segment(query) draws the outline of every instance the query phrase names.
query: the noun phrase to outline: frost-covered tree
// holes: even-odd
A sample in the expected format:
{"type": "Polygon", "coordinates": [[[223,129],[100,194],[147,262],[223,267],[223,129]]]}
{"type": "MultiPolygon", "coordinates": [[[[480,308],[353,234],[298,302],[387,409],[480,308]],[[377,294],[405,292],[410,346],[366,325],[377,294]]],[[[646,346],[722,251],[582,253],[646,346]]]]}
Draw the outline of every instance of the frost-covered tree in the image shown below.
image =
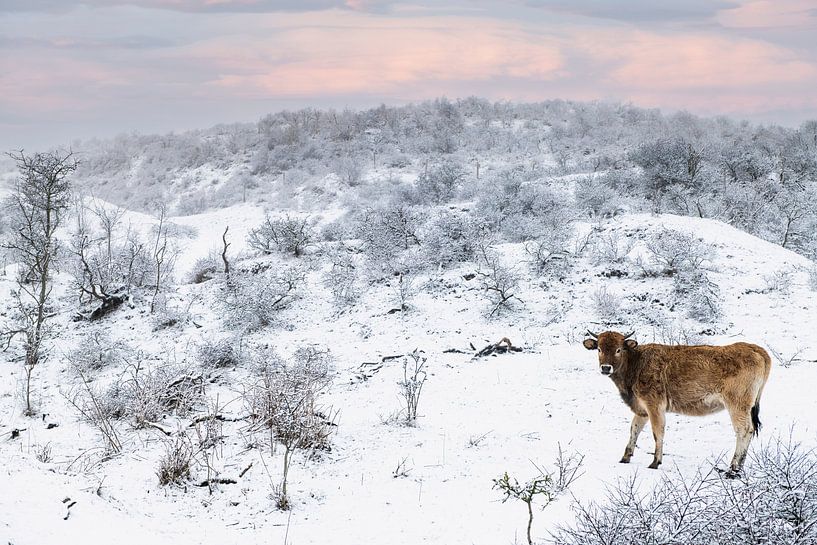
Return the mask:
{"type": "Polygon", "coordinates": [[[327,351],[314,347],[299,348],[288,360],[280,357],[275,350],[268,347],[256,349],[254,356],[255,362],[254,376],[246,391],[245,401],[257,429],[266,429],[272,439],[283,447],[282,474],[280,487],[276,491],[276,506],[283,510],[291,508],[287,485],[292,457],[299,450],[327,448],[332,424],[322,412],[319,400],[331,385],[332,377],[331,359],[327,351]]]}
{"type": "Polygon", "coordinates": [[[305,281],[305,272],[300,266],[288,265],[274,269],[263,267],[259,270],[242,271],[238,270],[225,279],[221,288],[222,294],[219,305],[226,327],[247,331],[255,331],[273,323],[278,312],[295,300],[305,281]]]}
{"type": "Polygon", "coordinates": [[[297,257],[301,256],[306,248],[314,242],[315,236],[308,217],[301,218],[293,217],[287,214],[284,218],[271,218],[268,214],[260,226],[251,230],[248,236],[248,243],[250,247],[265,254],[269,254],[277,251],[291,254],[297,257]]]}
{"type": "Polygon", "coordinates": [[[34,413],[31,398],[31,381],[33,370],[44,358],[44,343],[47,333],[46,323],[53,284],[52,276],[58,262],[60,246],[56,233],[69,205],[70,185],[68,178],[78,168],[78,163],[71,152],[54,152],[29,155],[22,151],[9,154],[15,162],[19,172],[13,191],[4,209],[10,218],[11,230],[4,244],[18,264],[17,279],[17,315],[13,324],[4,333],[7,348],[14,337],[19,334],[23,339],[25,379],[24,387],[25,413],[29,415],[34,413]]]}

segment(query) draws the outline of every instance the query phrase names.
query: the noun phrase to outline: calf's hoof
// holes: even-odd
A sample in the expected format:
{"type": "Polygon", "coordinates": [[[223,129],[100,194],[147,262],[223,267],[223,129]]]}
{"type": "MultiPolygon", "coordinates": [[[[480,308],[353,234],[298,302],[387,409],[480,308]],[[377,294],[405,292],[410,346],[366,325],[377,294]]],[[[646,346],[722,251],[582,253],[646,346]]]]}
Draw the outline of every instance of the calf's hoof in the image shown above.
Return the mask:
{"type": "Polygon", "coordinates": [[[626,464],[630,463],[631,458],[629,456],[625,456],[620,459],[619,463],[626,464]]]}
{"type": "Polygon", "coordinates": [[[725,478],[729,479],[733,479],[740,478],[741,476],[741,470],[739,469],[730,468],[729,470],[725,472],[725,478]]]}
{"type": "Polygon", "coordinates": [[[658,469],[659,466],[661,462],[659,461],[654,460],[648,467],[648,468],[653,469],[658,469]]]}

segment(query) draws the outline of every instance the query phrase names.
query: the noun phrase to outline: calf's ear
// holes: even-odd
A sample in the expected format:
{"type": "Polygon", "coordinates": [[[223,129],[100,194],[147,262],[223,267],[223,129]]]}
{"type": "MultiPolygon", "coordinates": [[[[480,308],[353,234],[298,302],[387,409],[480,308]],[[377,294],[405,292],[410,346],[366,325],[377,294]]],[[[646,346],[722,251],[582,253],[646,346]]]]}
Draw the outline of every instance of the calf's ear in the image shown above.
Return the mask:
{"type": "Polygon", "coordinates": [[[583,344],[586,349],[591,350],[596,350],[598,347],[598,343],[595,339],[589,338],[584,340],[582,344],[583,344]]]}
{"type": "Polygon", "coordinates": [[[629,339],[625,340],[625,346],[629,349],[634,349],[638,344],[637,340],[632,339],[629,339]]]}

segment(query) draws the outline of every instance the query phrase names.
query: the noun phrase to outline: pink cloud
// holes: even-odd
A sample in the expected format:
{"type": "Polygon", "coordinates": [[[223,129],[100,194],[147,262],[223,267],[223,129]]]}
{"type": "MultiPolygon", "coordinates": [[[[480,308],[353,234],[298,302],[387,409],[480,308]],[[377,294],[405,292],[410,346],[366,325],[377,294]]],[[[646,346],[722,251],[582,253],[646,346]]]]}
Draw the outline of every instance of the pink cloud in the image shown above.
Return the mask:
{"type": "Polygon", "coordinates": [[[720,11],[715,19],[724,26],[732,28],[787,28],[798,27],[802,28],[811,27],[817,29],[817,4],[812,0],[751,0],[737,7],[720,11]]]}
{"type": "Polygon", "coordinates": [[[662,90],[697,89],[706,88],[740,88],[771,83],[781,84],[805,81],[815,77],[817,70],[814,65],[797,58],[795,54],[783,48],[759,41],[700,34],[661,34],[645,32],[633,32],[626,34],[609,33],[605,42],[589,47],[594,54],[615,64],[608,77],[618,84],[662,90]]]}
{"type": "Polygon", "coordinates": [[[93,109],[101,95],[105,95],[105,89],[126,87],[133,79],[131,70],[120,67],[109,67],[99,63],[55,54],[47,51],[27,56],[25,63],[17,62],[8,56],[0,58],[0,72],[3,76],[0,80],[0,94],[3,98],[4,105],[11,110],[25,111],[30,115],[59,115],[93,109]]]}
{"type": "MultiPolygon", "coordinates": [[[[399,92],[407,86],[415,87],[428,84],[433,94],[436,83],[450,81],[483,81],[495,78],[532,78],[547,80],[557,77],[564,66],[557,40],[531,36],[521,28],[510,24],[463,18],[419,18],[395,20],[335,12],[329,18],[310,17],[310,24],[288,28],[282,25],[270,30],[270,37],[248,49],[229,38],[192,47],[190,54],[215,61],[220,76],[212,84],[242,95],[257,96],[325,95],[356,93],[370,94],[399,92]]],[[[293,20],[302,20],[305,16],[292,16],[293,20]]]]}
{"type": "Polygon", "coordinates": [[[698,33],[673,33],[606,31],[589,34],[578,30],[573,42],[600,66],[603,72],[598,82],[600,90],[606,90],[606,97],[632,101],[643,106],[686,108],[705,113],[756,113],[773,109],[817,106],[817,98],[808,90],[817,84],[817,66],[798,57],[795,52],[762,41],[698,33]]]}

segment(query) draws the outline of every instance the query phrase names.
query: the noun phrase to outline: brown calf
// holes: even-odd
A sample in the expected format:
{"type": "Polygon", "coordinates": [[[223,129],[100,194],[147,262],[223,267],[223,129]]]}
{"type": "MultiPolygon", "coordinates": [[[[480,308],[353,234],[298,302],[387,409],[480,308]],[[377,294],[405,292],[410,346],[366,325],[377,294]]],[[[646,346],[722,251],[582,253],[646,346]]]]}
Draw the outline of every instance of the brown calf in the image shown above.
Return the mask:
{"type": "Polygon", "coordinates": [[[735,476],[742,468],[752,436],[760,430],[759,401],[770,371],[771,361],[767,351],[756,345],[742,342],[724,346],[699,346],[648,344],[640,345],[628,335],[610,331],[596,335],[588,331],[592,338],[585,339],[582,344],[589,350],[598,350],[600,371],[612,379],[624,401],[634,413],[628,442],[621,463],[628,463],[632,457],[638,436],[649,419],[655,440],[654,460],[649,467],[655,469],[662,461],[665,412],[698,416],[711,414],[727,408],[736,434],[736,447],[728,475],[735,476]]]}

